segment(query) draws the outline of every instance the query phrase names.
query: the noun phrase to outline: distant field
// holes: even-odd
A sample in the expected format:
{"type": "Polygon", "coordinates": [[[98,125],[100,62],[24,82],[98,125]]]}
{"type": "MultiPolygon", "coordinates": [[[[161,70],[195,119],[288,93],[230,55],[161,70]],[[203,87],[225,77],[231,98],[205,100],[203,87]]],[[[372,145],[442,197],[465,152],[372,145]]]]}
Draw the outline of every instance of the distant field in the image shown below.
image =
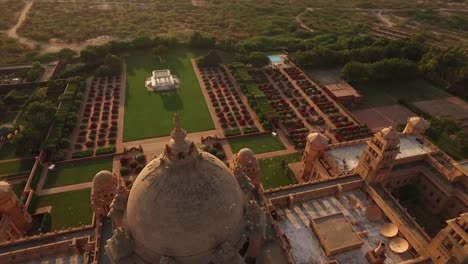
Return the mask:
{"type": "Polygon", "coordinates": [[[2,0],[0,3],[1,16],[0,17],[0,30],[4,30],[9,28],[15,24],[18,15],[25,3],[23,0],[2,0]]]}
{"type": "Polygon", "coordinates": [[[243,148],[249,148],[256,154],[281,150],[285,149],[284,145],[277,139],[279,138],[274,137],[270,134],[265,134],[258,136],[242,137],[230,139],[228,140],[231,147],[233,153],[236,153],[243,148]]]}
{"type": "Polygon", "coordinates": [[[140,52],[131,54],[127,59],[127,82],[123,141],[130,141],[156,137],[167,136],[173,128],[173,115],[176,111],[180,113],[182,126],[189,132],[196,132],[214,129],[214,125],[199,84],[191,63],[190,59],[199,56],[199,53],[185,49],[171,50],[164,58],[162,62],[150,52],[140,52]],[[148,92],[144,86],[145,79],[151,76],[151,70],[168,68],[180,79],[181,84],[178,90],[164,93],[148,92]]]}
{"type": "Polygon", "coordinates": [[[286,164],[296,162],[300,160],[300,154],[291,154],[289,155],[263,159],[259,160],[262,176],[262,184],[265,189],[275,188],[277,187],[286,186],[297,183],[296,179],[292,173],[289,174],[289,168],[283,166],[283,162],[286,164]]]}
{"type": "Polygon", "coordinates": [[[37,208],[48,206],[52,206],[51,214],[52,226],[53,231],[88,225],[92,223],[92,218],[93,212],[91,208],[90,197],[91,189],[85,189],[81,190],[42,196],[39,197],[37,203],[37,208]]]}
{"type": "Polygon", "coordinates": [[[355,85],[354,87],[364,94],[364,103],[368,106],[380,106],[397,104],[398,98],[404,99],[409,102],[437,99],[448,97],[452,95],[434,86],[423,80],[415,80],[411,81],[394,82],[392,83],[389,82],[364,85],[355,85]]]}
{"type": "Polygon", "coordinates": [[[54,171],[48,173],[44,188],[50,188],[63,186],[87,182],[91,182],[94,177],[96,173],[102,170],[112,170],[112,158],[104,158],[106,159],[101,159],[82,162],[76,163],[58,164],[54,171]]]}

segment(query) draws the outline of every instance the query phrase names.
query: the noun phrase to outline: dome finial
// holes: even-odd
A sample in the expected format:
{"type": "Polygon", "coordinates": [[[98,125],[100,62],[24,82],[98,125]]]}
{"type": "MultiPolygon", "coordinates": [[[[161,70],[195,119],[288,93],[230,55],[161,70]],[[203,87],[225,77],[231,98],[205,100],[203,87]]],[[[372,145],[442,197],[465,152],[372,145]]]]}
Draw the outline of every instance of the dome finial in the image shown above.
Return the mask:
{"type": "Polygon", "coordinates": [[[181,129],[180,124],[180,118],[179,113],[176,112],[174,115],[173,119],[174,121],[174,126],[176,130],[180,130],[181,129]]]}
{"type": "Polygon", "coordinates": [[[175,142],[181,142],[185,141],[185,140],[187,133],[184,129],[181,128],[180,122],[180,118],[179,113],[175,113],[174,116],[173,120],[174,122],[174,128],[171,134],[171,135],[175,142]]]}

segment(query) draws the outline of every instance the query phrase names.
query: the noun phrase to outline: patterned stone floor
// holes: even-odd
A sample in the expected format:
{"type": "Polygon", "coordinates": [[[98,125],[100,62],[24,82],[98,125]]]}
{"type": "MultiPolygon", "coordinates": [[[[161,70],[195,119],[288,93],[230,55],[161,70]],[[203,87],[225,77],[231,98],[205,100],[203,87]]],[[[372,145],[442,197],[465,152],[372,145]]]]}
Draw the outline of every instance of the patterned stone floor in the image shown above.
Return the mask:
{"type": "MultiPolygon", "coordinates": [[[[365,256],[366,252],[375,247],[378,241],[381,241],[388,245],[389,239],[384,237],[380,233],[380,227],[388,221],[384,220],[376,222],[370,222],[365,216],[365,210],[370,205],[364,193],[358,189],[344,193],[339,200],[334,196],[330,196],[319,199],[297,204],[291,208],[283,208],[286,216],[286,219],[279,222],[280,229],[289,239],[291,246],[291,253],[297,264],[317,264],[326,263],[328,260],[335,259],[340,263],[355,264],[367,263],[365,256]],[[354,228],[357,232],[364,231],[368,231],[368,237],[363,239],[364,244],[361,248],[341,253],[329,258],[325,254],[317,237],[314,235],[309,227],[309,219],[334,214],[340,212],[347,216],[350,222],[354,223],[354,228]],[[354,210],[348,206],[348,201],[351,197],[358,201],[359,205],[358,209],[354,210]]],[[[412,258],[411,253],[399,254],[393,253],[387,248],[387,258],[386,263],[397,263],[412,258]]]]}

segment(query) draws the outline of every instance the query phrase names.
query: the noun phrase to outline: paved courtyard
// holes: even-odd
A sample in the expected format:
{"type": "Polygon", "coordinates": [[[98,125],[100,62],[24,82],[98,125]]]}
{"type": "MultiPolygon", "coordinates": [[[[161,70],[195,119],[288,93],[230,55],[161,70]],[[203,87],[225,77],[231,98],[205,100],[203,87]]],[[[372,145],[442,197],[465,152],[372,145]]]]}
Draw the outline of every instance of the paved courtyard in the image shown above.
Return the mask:
{"type": "MultiPolygon", "coordinates": [[[[366,252],[375,247],[378,241],[388,244],[388,238],[383,237],[380,233],[380,228],[388,221],[382,220],[375,222],[370,222],[365,216],[365,211],[370,204],[363,192],[357,189],[349,192],[343,193],[341,199],[330,196],[294,205],[291,209],[287,208],[283,208],[286,216],[286,219],[279,222],[279,226],[282,233],[288,237],[291,244],[291,253],[294,259],[297,264],[308,264],[312,263],[316,264],[327,263],[331,259],[337,259],[339,263],[356,264],[367,263],[365,256],[366,252]],[[354,225],[356,232],[367,231],[368,236],[362,238],[364,244],[361,248],[334,255],[333,257],[327,258],[318,239],[309,226],[309,219],[330,215],[342,212],[354,225]],[[359,206],[356,210],[350,209],[348,202],[350,198],[355,199],[359,206]]],[[[386,263],[399,263],[412,257],[409,253],[401,254],[397,254],[387,250],[387,258],[386,263]]]]}
{"type": "Polygon", "coordinates": [[[357,120],[361,123],[367,124],[370,129],[374,132],[379,131],[385,127],[391,126],[394,122],[402,124],[406,123],[408,118],[416,115],[404,106],[400,105],[389,105],[391,106],[376,107],[365,109],[360,110],[352,111],[352,113],[357,120]]]}

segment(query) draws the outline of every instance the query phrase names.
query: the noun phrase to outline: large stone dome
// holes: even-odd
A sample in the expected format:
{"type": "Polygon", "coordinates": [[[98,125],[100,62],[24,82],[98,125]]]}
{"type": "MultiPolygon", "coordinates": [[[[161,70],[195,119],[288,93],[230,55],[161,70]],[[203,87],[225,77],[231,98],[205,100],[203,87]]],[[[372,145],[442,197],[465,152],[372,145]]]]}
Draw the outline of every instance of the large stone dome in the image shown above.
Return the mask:
{"type": "Polygon", "coordinates": [[[237,240],[243,225],[243,194],[236,179],[224,163],[209,153],[199,153],[191,141],[186,139],[184,130],[177,128],[173,132],[171,141],[162,155],[149,163],[138,176],[131,189],[127,205],[125,226],[131,235],[136,245],[137,251],[142,251],[140,255],[153,256],[190,257],[212,252],[224,242],[237,240]]]}

